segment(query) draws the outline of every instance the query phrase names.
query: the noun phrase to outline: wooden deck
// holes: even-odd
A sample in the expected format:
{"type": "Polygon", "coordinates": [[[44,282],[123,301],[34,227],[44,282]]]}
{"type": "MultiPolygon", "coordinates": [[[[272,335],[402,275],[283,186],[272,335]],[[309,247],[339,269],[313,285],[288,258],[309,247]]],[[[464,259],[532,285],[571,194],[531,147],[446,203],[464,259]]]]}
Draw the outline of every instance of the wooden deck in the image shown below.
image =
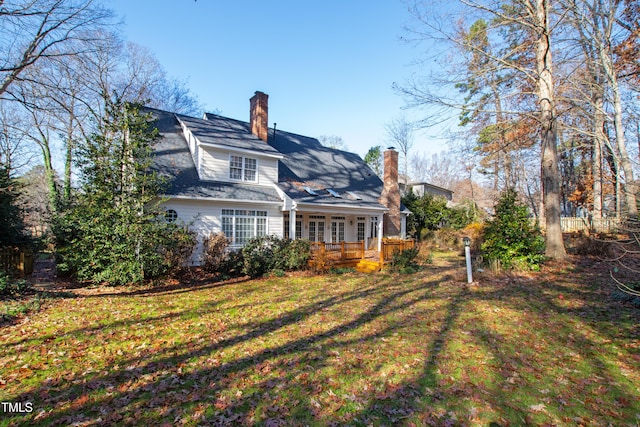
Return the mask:
{"type": "Polygon", "coordinates": [[[309,262],[312,267],[320,269],[339,267],[344,267],[355,268],[359,271],[364,272],[380,271],[392,259],[394,251],[403,251],[415,247],[415,241],[411,240],[389,239],[383,239],[381,251],[371,250],[365,250],[364,242],[338,242],[334,243],[318,242],[312,242],[311,247],[312,257],[309,262]]]}

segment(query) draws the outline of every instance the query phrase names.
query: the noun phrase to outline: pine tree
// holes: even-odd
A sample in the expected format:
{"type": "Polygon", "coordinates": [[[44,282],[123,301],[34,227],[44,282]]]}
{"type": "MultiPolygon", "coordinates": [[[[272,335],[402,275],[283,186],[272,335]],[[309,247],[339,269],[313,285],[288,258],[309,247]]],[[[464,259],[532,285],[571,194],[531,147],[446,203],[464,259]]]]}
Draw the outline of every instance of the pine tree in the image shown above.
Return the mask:
{"type": "Polygon", "coordinates": [[[505,268],[515,267],[533,269],[539,268],[539,264],[544,260],[544,254],[545,242],[537,225],[532,223],[527,206],[518,202],[516,191],[508,190],[502,194],[495,207],[495,214],[492,220],[487,222],[484,232],[484,241],[482,248],[488,260],[497,260],[505,268]]]}
{"type": "Polygon", "coordinates": [[[61,268],[75,275],[78,279],[117,285],[141,281],[164,274],[176,260],[169,256],[182,242],[188,245],[193,243],[189,233],[178,225],[165,221],[159,196],[164,180],[151,170],[153,146],[158,136],[157,130],[150,127],[151,116],[141,113],[139,105],[106,99],[106,115],[99,132],[90,138],[80,147],[79,166],[82,173],[81,191],[74,206],[61,218],[59,234],[64,238],[59,247],[62,259],[61,268]]]}
{"type": "Polygon", "coordinates": [[[6,165],[0,163],[0,247],[13,247],[23,245],[28,242],[24,230],[24,226],[20,211],[16,204],[16,200],[19,194],[19,185],[15,179],[11,177],[10,170],[6,165]]]}

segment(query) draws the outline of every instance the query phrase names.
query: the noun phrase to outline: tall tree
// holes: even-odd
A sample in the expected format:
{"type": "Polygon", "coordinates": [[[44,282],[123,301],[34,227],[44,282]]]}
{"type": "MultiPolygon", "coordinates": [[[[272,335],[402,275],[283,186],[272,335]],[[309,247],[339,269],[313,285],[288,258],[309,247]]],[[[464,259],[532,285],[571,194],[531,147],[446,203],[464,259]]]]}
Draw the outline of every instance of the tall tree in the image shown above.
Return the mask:
{"type": "Polygon", "coordinates": [[[363,159],[368,166],[375,172],[377,176],[382,177],[383,175],[383,162],[382,147],[378,145],[370,148],[363,159]]]}
{"type": "Polygon", "coordinates": [[[558,125],[557,120],[553,71],[551,41],[550,8],[548,0],[535,0],[535,3],[527,2],[526,6],[530,13],[532,29],[536,36],[536,64],[537,74],[536,81],[539,106],[541,133],[541,173],[545,222],[546,228],[546,240],[545,255],[553,259],[561,259],[566,257],[561,225],[561,210],[560,177],[558,151],[558,125]]]}
{"type": "Polygon", "coordinates": [[[390,144],[397,146],[402,157],[403,166],[401,172],[406,178],[409,171],[409,153],[414,143],[415,125],[408,120],[405,116],[400,116],[393,119],[384,126],[387,133],[387,138],[390,144]]]}
{"type": "Polygon", "coordinates": [[[63,257],[63,268],[76,275],[78,279],[115,284],[123,284],[140,281],[164,273],[171,265],[172,260],[165,257],[166,252],[177,246],[187,232],[182,230],[179,225],[162,220],[163,212],[159,195],[164,181],[151,168],[153,146],[157,138],[157,130],[151,127],[150,116],[141,112],[138,105],[127,103],[117,99],[106,98],[106,114],[99,131],[81,145],[80,167],[82,171],[81,192],[75,205],[65,213],[60,223],[63,229],[60,253],[63,257]]]}
{"type": "MultiPolygon", "coordinates": [[[[475,60],[479,70],[473,70],[476,77],[481,70],[485,81],[491,81],[490,75],[498,68],[508,70],[509,78],[497,93],[504,99],[503,92],[509,95],[514,106],[512,113],[523,119],[535,120],[540,142],[540,168],[547,244],[545,254],[551,258],[560,259],[566,256],[561,231],[560,178],[558,151],[558,121],[553,72],[551,35],[554,27],[550,20],[551,12],[548,0],[510,0],[504,1],[460,0],[461,6],[460,15],[469,15],[473,22],[477,21],[477,16],[486,16],[493,32],[487,36],[486,40],[501,41],[501,48],[488,50],[484,41],[485,37],[479,30],[476,38],[460,37],[460,33],[451,27],[447,28],[440,25],[439,18],[433,19],[428,17],[429,6],[425,4],[415,8],[421,23],[426,23],[451,45],[464,52],[470,52],[486,60],[475,60]]],[[[439,96],[444,90],[441,86],[434,90],[423,86],[418,81],[401,90],[412,99],[414,104],[421,105],[429,103],[457,108],[462,111],[468,106],[468,102],[461,103],[450,95],[439,96]]],[[[451,77],[468,77],[468,73],[460,73],[458,68],[447,66],[447,71],[451,77]]],[[[503,108],[486,102],[486,110],[505,113],[503,108]]],[[[502,136],[504,130],[500,128],[498,141],[502,136]]],[[[448,79],[450,85],[460,82],[448,79]]],[[[491,94],[491,84],[487,91],[491,94]]],[[[450,60],[451,54],[445,57],[450,60]]]]}
{"type": "Polygon", "coordinates": [[[14,82],[20,80],[23,72],[36,63],[65,56],[72,56],[78,53],[75,43],[79,41],[86,41],[91,29],[101,26],[109,22],[113,15],[111,11],[101,6],[98,0],[9,0],[0,2],[0,72],[0,98],[14,82]]]}

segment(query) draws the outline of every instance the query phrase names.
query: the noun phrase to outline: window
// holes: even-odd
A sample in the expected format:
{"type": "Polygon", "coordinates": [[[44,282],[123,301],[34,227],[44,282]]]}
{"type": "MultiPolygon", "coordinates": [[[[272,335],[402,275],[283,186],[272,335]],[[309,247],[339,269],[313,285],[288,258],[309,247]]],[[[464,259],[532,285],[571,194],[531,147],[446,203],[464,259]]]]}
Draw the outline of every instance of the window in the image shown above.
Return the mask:
{"type": "Polygon", "coordinates": [[[244,157],[235,155],[230,155],[230,166],[229,175],[230,179],[235,180],[254,182],[257,181],[257,159],[244,157]]]}
{"type": "Polygon", "coordinates": [[[303,189],[309,194],[314,196],[318,196],[318,193],[314,191],[314,190],[307,186],[303,187],[303,189]]]}
{"type": "Polygon", "coordinates": [[[252,238],[267,235],[267,212],[263,211],[234,209],[222,209],[222,230],[226,237],[231,241],[232,245],[241,246],[245,244],[252,238]]]}
{"type": "Polygon", "coordinates": [[[309,225],[309,240],[313,242],[324,242],[325,238],[324,239],[325,227],[325,216],[310,215],[309,220],[310,218],[309,225]]]}
{"type": "Polygon", "coordinates": [[[341,242],[345,240],[345,216],[332,216],[331,227],[331,242],[341,242]]]}
{"type": "Polygon", "coordinates": [[[335,198],[341,198],[343,197],[334,190],[329,188],[326,189],[326,190],[329,194],[335,198]]]}
{"type": "Polygon", "coordinates": [[[172,209],[168,209],[165,213],[165,218],[167,222],[172,223],[176,221],[178,217],[178,215],[176,211],[172,209]]]}
{"type": "Polygon", "coordinates": [[[370,218],[370,238],[377,238],[378,236],[378,218],[377,216],[373,216],[371,217],[370,218]]]}
{"type": "Polygon", "coordinates": [[[357,240],[360,241],[364,241],[365,239],[365,225],[366,227],[365,221],[365,217],[357,217],[357,240]]]}
{"type": "MultiPolygon", "coordinates": [[[[296,220],[295,227],[295,239],[301,239],[302,237],[302,221],[298,220],[296,220]]],[[[291,220],[287,219],[285,220],[284,231],[285,239],[291,239],[290,232],[290,221],[291,220]]]]}

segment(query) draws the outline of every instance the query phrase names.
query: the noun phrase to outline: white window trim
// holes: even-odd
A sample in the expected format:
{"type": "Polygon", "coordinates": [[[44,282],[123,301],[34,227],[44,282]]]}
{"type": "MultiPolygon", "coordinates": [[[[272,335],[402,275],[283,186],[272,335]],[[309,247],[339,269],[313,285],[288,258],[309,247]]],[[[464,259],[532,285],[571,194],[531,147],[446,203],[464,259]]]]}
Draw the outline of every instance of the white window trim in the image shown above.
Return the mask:
{"type": "Polygon", "coordinates": [[[269,234],[269,216],[267,211],[256,209],[245,209],[225,208],[220,211],[221,225],[221,231],[224,231],[224,218],[231,218],[231,236],[226,235],[230,242],[232,247],[240,247],[244,245],[237,242],[237,223],[239,218],[250,218],[254,219],[253,228],[253,236],[248,238],[250,239],[258,236],[258,219],[265,219],[264,230],[264,234],[260,234],[260,236],[267,235],[269,234]],[[236,213],[239,211],[250,211],[254,212],[254,215],[240,215],[236,213]],[[225,213],[225,211],[232,211],[234,214],[225,213]],[[258,213],[265,214],[263,215],[258,215],[258,213]]]}
{"type": "Polygon", "coordinates": [[[256,157],[245,156],[240,154],[229,153],[228,160],[228,177],[230,181],[237,182],[244,182],[259,183],[259,159],[256,157]],[[241,176],[243,176],[239,179],[231,177],[231,167],[232,157],[238,157],[242,159],[241,176]],[[254,160],[256,165],[255,170],[255,180],[246,180],[246,159],[254,160]]]}

